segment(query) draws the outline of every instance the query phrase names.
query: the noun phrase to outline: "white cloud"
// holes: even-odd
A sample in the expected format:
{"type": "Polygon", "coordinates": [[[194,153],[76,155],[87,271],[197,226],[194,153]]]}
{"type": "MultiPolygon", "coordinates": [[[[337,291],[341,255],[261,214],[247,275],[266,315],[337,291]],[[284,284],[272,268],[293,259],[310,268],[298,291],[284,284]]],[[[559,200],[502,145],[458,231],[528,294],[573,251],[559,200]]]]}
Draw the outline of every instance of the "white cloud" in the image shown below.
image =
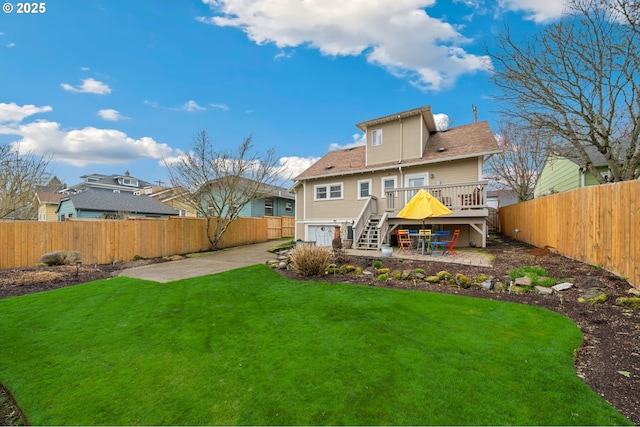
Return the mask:
{"type": "Polygon", "coordinates": [[[201,0],[212,8],[214,16],[208,18],[200,17],[199,21],[223,27],[228,26],[242,29],[250,39],[258,44],[273,43],[279,48],[305,46],[317,49],[324,55],[349,56],[365,55],[370,63],[383,67],[396,76],[407,79],[414,85],[424,90],[439,90],[453,85],[457,78],[464,74],[489,69],[489,57],[473,55],[465,51],[462,46],[471,41],[456,30],[455,26],[436,18],[430,17],[425,9],[434,4],[435,0],[310,0],[201,0]]]}
{"type": "Polygon", "coordinates": [[[103,110],[99,110],[97,114],[103,119],[109,121],[118,121],[123,119],[127,119],[127,117],[120,115],[120,114],[117,110],[113,109],[101,109],[103,110]]]}
{"type": "Polygon", "coordinates": [[[15,43],[14,42],[10,42],[5,45],[7,48],[11,48],[15,46],[15,43]]]}
{"type": "Polygon", "coordinates": [[[198,105],[195,101],[191,100],[184,104],[178,109],[181,110],[189,112],[201,111],[205,110],[205,108],[198,105]]]}
{"type": "Polygon", "coordinates": [[[52,111],[52,106],[37,107],[34,105],[27,105],[19,106],[13,102],[11,103],[0,103],[0,123],[13,122],[20,122],[27,117],[35,114],[52,111]]]}
{"type": "Polygon", "coordinates": [[[67,131],[60,130],[60,125],[55,122],[42,120],[20,125],[14,124],[0,125],[0,134],[15,135],[22,137],[13,144],[19,144],[22,151],[27,152],[33,152],[38,155],[53,154],[53,161],[65,163],[80,167],[90,164],[122,164],[142,158],[154,158],[159,159],[172,154],[173,150],[166,144],[159,143],[149,137],[135,139],[118,130],[89,127],[67,131]]]}
{"type": "Polygon", "coordinates": [[[361,146],[366,145],[366,134],[357,133],[352,135],[353,142],[342,145],[337,143],[330,143],[328,150],[333,151],[361,146]]]}
{"type": "Polygon", "coordinates": [[[213,103],[212,103],[208,105],[210,105],[210,107],[220,109],[226,111],[227,111],[231,108],[225,104],[213,103]]]}
{"type": "Polygon", "coordinates": [[[562,0],[499,0],[499,6],[505,9],[518,12],[524,12],[526,16],[526,19],[539,23],[545,22],[559,17],[564,12],[567,2],[562,0]]]}
{"type": "Polygon", "coordinates": [[[66,83],[62,83],[61,86],[64,90],[75,92],[84,93],[92,93],[96,94],[103,95],[111,93],[111,90],[108,85],[105,84],[92,78],[88,78],[83,80],[81,86],[73,86],[66,83]]]}
{"type": "Polygon", "coordinates": [[[449,116],[445,114],[439,113],[440,114],[435,114],[433,115],[437,130],[447,130],[450,124],[450,120],[449,116]]]}
{"type": "Polygon", "coordinates": [[[158,108],[159,106],[159,104],[155,101],[148,100],[144,100],[143,103],[146,105],[148,105],[154,108],[158,108]]]}
{"type": "Polygon", "coordinates": [[[319,157],[308,157],[306,158],[294,156],[287,157],[282,157],[278,160],[282,171],[281,176],[286,179],[292,179],[299,175],[320,159],[319,157]]]}

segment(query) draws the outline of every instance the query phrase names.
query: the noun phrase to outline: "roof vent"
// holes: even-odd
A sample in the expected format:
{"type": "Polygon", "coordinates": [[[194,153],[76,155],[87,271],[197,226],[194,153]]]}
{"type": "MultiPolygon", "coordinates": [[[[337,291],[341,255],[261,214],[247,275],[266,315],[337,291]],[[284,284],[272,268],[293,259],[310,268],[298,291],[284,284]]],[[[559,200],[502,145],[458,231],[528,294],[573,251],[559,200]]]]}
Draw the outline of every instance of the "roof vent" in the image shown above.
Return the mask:
{"type": "Polygon", "coordinates": [[[329,165],[328,167],[327,165],[325,169],[328,170],[332,169],[334,166],[333,165],[329,165]]]}
{"type": "Polygon", "coordinates": [[[444,147],[440,147],[438,150],[438,152],[445,152],[447,149],[444,147]]]}

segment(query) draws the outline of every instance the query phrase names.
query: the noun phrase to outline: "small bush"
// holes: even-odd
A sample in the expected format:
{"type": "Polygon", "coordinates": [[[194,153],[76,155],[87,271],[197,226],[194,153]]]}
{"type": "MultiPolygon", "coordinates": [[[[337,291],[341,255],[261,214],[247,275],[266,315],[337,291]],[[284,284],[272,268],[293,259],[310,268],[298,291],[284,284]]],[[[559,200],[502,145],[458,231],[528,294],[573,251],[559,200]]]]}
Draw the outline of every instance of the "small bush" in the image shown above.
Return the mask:
{"type": "Polygon", "coordinates": [[[378,271],[379,274],[385,274],[389,273],[390,269],[388,268],[379,268],[378,271]]]}
{"type": "Polygon", "coordinates": [[[361,276],[363,273],[362,268],[360,267],[356,267],[355,272],[356,276],[361,276]]]}
{"type": "Polygon", "coordinates": [[[327,247],[311,245],[298,245],[291,251],[291,264],[294,271],[299,274],[306,276],[317,276],[323,274],[327,270],[331,256],[331,250],[327,247]]]}
{"type": "Polygon", "coordinates": [[[396,279],[394,280],[399,280],[403,279],[403,274],[401,271],[395,270],[390,273],[391,278],[396,279]]]}
{"type": "Polygon", "coordinates": [[[378,260],[373,263],[373,267],[377,269],[382,268],[383,265],[381,261],[378,260]]]}
{"type": "Polygon", "coordinates": [[[387,279],[387,275],[385,274],[381,274],[378,276],[378,280],[381,281],[386,281],[387,279]]]}
{"type": "Polygon", "coordinates": [[[430,283],[436,283],[440,281],[440,278],[437,276],[428,276],[425,280],[430,283]]]}
{"type": "Polygon", "coordinates": [[[425,274],[425,273],[424,269],[420,268],[416,268],[415,270],[414,268],[414,273],[417,274],[425,274]]]}
{"type": "Polygon", "coordinates": [[[440,281],[445,280],[451,279],[452,277],[452,276],[449,272],[445,271],[442,271],[438,272],[437,275],[436,275],[440,281]]]}
{"type": "Polygon", "coordinates": [[[133,262],[134,261],[146,260],[147,258],[144,257],[139,255],[135,255],[133,258],[133,262]]]}
{"type": "Polygon", "coordinates": [[[465,275],[461,273],[457,273],[455,277],[455,280],[458,285],[463,288],[469,288],[471,284],[471,282],[470,278],[465,275]]]}
{"type": "Polygon", "coordinates": [[[480,283],[485,281],[489,278],[488,277],[486,274],[482,273],[475,276],[474,281],[480,283]]]}

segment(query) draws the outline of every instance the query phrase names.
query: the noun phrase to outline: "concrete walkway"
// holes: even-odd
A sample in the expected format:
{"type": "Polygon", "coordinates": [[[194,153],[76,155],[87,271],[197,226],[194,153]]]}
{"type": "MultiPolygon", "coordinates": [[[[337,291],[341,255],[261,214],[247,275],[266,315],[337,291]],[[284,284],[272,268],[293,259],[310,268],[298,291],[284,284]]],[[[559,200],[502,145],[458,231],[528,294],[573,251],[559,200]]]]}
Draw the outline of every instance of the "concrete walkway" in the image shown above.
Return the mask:
{"type": "Polygon", "coordinates": [[[162,283],[181,279],[201,276],[249,266],[257,264],[263,264],[267,261],[274,258],[274,254],[267,251],[272,247],[282,242],[269,241],[267,242],[247,245],[226,249],[197,257],[131,268],[122,271],[117,275],[154,281],[162,283]]]}
{"type": "MultiPolygon", "coordinates": [[[[254,244],[231,248],[192,258],[155,264],[132,268],[121,271],[118,275],[164,283],[171,281],[211,274],[258,264],[264,264],[276,256],[267,250],[282,242],[274,241],[269,241],[262,243],[254,244]]],[[[435,256],[416,253],[408,255],[400,253],[395,247],[392,258],[399,258],[459,264],[481,266],[491,266],[491,262],[487,256],[479,251],[459,250],[457,255],[435,256]]],[[[345,251],[347,255],[360,256],[372,258],[383,258],[381,251],[377,250],[361,250],[349,249],[345,251]]]]}

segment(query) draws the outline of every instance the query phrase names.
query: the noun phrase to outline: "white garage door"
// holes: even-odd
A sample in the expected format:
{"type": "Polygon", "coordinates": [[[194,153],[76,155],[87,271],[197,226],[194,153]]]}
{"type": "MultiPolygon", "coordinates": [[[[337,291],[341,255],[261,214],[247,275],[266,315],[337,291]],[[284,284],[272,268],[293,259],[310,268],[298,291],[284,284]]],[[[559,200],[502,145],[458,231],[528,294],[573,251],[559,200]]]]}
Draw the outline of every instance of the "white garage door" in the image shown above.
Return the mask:
{"type": "Polygon", "coordinates": [[[316,245],[321,246],[331,246],[333,238],[334,230],[334,226],[326,226],[310,225],[308,229],[309,231],[308,240],[316,242],[316,245]]]}

